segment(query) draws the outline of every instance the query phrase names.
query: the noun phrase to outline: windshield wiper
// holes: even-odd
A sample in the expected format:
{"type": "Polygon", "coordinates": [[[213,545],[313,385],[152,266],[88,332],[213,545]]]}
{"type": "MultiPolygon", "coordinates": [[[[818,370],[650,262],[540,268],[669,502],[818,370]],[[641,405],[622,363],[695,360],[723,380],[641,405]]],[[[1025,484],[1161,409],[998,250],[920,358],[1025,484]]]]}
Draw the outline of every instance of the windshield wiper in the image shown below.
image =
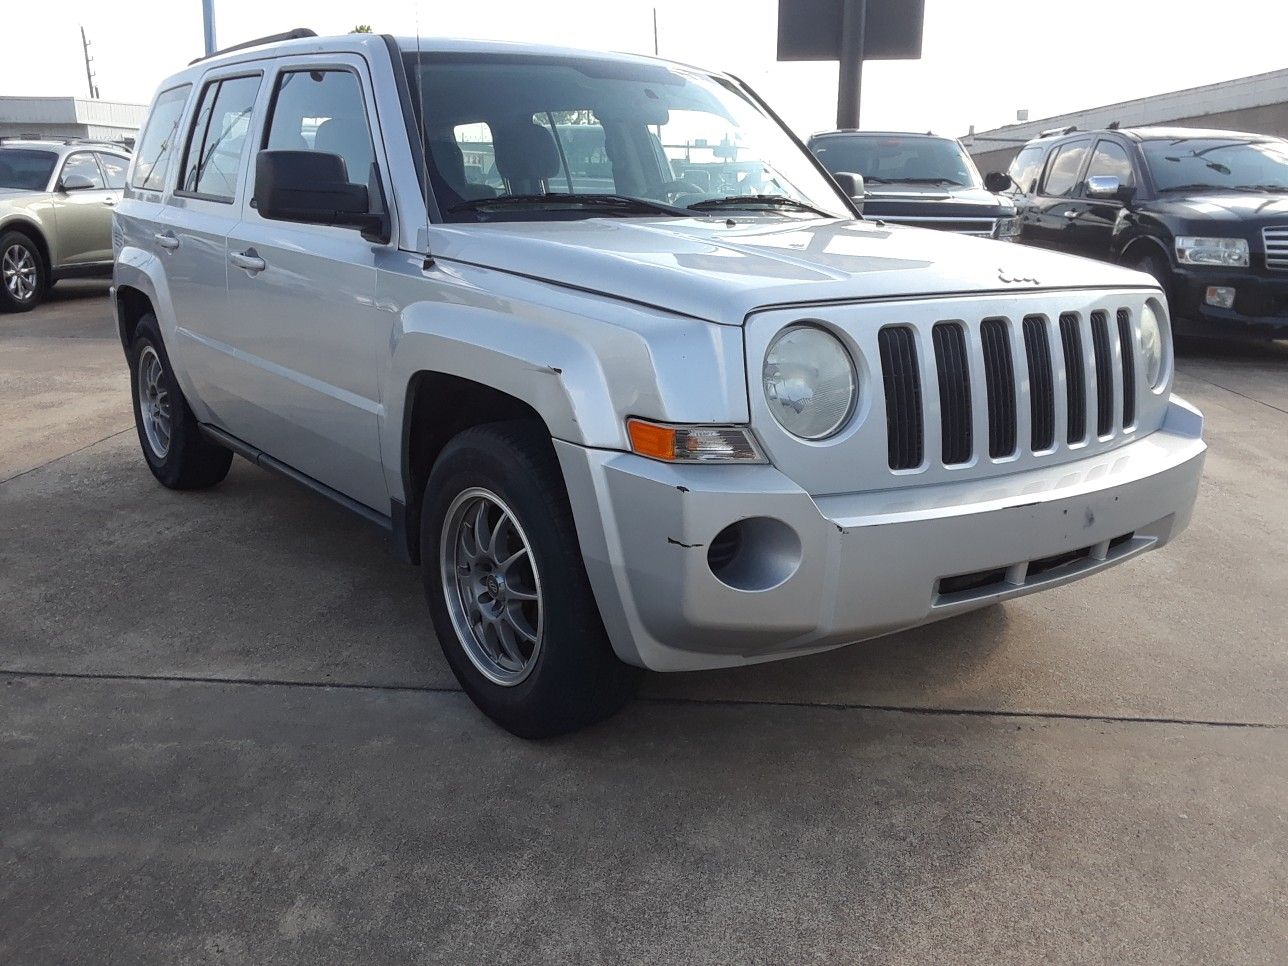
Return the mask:
{"type": "Polygon", "coordinates": [[[655,213],[687,217],[691,215],[688,210],[647,199],[610,194],[544,193],[540,194],[505,195],[468,200],[449,207],[448,212],[473,211],[496,207],[578,207],[599,208],[607,210],[655,213]]]}
{"type": "Polygon", "coordinates": [[[756,194],[707,199],[688,205],[688,210],[699,211],[763,206],[789,208],[813,213],[832,218],[837,216],[811,204],[783,195],[769,194],[756,194]]]}
{"type": "Polygon", "coordinates": [[[1168,193],[1182,191],[1210,191],[1214,192],[1227,191],[1244,191],[1259,192],[1264,190],[1260,187],[1237,185],[1216,185],[1205,183],[1192,183],[1181,185],[1159,188],[1159,193],[1168,193]]]}
{"type": "Polygon", "coordinates": [[[1237,187],[1241,190],[1253,190],[1266,193],[1288,193],[1288,185],[1282,184],[1259,184],[1257,185],[1242,185],[1237,187]]]}

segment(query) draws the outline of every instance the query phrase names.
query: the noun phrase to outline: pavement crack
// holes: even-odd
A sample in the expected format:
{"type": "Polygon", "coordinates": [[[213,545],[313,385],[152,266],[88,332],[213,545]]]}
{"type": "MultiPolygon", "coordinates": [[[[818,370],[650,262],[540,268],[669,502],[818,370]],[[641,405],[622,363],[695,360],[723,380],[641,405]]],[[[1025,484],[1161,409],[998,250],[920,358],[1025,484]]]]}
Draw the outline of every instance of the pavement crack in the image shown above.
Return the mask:
{"type": "MultiPolygon", "coordinates": [[[[711,699],[661,696],[639,696],[634,700],[647,704],[680,706],[689,705],[724,707],[776,707],[806,710],[862,711],[919,715],[1094,722],[1122,724],[1150,724],[1260,730],[1288,730],[1288,723],[1236,721],[1165,716],[1125,715],[1048,711],[960,708],[849,702],[822,702],[744,699],[711,699]]],[[[0,678],[163,683],[230,686],[274,687],[390,692],[413,692],[447,694],[462,694],[460,687],[414,684],[336,682],[172,674],[156,675],[109,672],[63,672],[0,668],[0,678]]]]}
{"type": "Polygon", "coordinates": [[[54,464],[62,460],[80,453],[93,447],[130,431],[135,427],[131,425],[56,457],[38,465],[27,469],[0,480],[0,486],[54,464]]]}
{"type": "Polygon", "coordinates": [[[1199,381],[1211,386],[1224,390],[1251,402],[1261,405],[1283,414],[1288,415],[1288,409],[1285,409],[1230,387],[1190,373],[1189,375],[1199,381]]]}

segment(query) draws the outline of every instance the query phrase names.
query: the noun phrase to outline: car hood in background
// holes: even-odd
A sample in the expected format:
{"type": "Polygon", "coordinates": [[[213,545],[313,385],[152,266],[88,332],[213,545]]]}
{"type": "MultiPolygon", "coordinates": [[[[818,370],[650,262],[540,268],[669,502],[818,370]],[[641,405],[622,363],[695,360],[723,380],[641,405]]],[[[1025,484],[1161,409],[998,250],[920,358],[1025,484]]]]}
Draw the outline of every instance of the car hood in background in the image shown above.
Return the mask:
{"type": "Polygon", "coordinates": [[[1247,192],[1209,192],[1190,195],[1165,194],[1152,201],[1140,203],[1138,211],[1193,221],[1220,221],[1288,224],[1288,193],[1274,194],[1247,192]]]}
{"type": "Polygon", "coordinates": [[[900,215],[950,218],[989,217],[993,218],[1013,215],[1015,206],[1009,199],[994,194],[982,188],[917,185],[869,185],[865,193],[864,212],[867,217],[896,216],[900,215]]]}
{"type": "Polygon", "coordinates": [[[755,309],[795,304],[972,293],[1099,287],[1154,287],[1148,276],[1108,264],[1042,250],[930,230],[860,221],[785,218],[691,219],[590,218],[586,220],[435,225],[430,229],[429,246],[432,257],[469,263],[628,300],[719,323],[738,325],[755,309]]]}

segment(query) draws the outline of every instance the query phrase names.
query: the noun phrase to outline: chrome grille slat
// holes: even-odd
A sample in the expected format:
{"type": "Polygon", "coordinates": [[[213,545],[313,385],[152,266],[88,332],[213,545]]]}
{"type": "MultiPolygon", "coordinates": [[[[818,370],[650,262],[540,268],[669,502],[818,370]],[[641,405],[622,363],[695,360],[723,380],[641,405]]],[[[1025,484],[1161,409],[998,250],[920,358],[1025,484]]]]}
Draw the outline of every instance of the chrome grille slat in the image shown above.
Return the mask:
{"type": "Polygon", "coordinates": [[[1288,226],[1266,227],[1262,231],[1266,266],[1270,270],[1288,271],[1288,226]]]}

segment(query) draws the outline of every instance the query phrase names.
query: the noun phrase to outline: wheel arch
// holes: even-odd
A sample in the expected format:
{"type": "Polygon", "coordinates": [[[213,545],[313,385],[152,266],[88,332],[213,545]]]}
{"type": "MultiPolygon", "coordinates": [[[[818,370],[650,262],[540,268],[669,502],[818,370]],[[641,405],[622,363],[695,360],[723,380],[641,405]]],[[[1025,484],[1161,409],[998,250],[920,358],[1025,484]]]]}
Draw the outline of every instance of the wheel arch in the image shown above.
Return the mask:
{"type": "Polygon", "coordinates": [[[52,259],[52,253],[47,239],[41,226],[35,220],[22,216],[16,216],[0,224],[0,234],[10,231],[17,231],[28,237],[36,246],[44,262],[45,270],[51,277],[54,270],[52,259]]]}
{"type": "Polygon", "coordinates": [[[123,347],[127,353],[132,342],[139,323],[143,316],[149,313],[155,314],[155,307],[147,294],[133,285],[123,284],[116,287],[115,296],[118,333],[123,347]]]}

